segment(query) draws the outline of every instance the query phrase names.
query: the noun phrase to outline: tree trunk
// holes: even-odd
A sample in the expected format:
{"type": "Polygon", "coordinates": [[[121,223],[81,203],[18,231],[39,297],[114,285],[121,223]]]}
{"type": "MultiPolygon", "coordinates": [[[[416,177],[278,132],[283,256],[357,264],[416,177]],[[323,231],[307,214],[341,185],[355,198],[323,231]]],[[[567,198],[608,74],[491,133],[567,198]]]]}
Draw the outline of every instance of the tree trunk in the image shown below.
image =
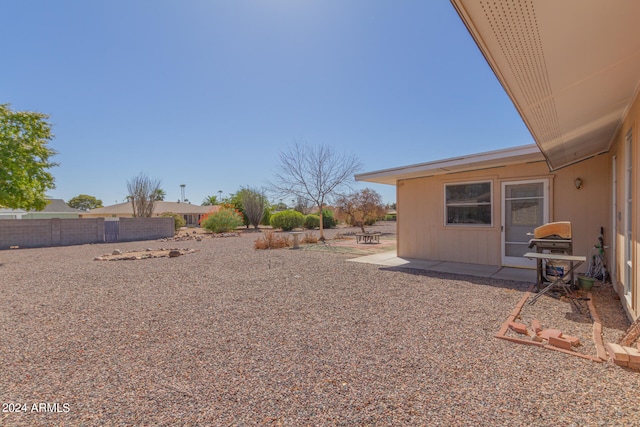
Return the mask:
{"type": "Polygon", "coordinates": [[[319,224],[320,236],[319,240],[323,242],[325,241],[323,226],[323,205],[321,202],[319,205],[319,224]]]}

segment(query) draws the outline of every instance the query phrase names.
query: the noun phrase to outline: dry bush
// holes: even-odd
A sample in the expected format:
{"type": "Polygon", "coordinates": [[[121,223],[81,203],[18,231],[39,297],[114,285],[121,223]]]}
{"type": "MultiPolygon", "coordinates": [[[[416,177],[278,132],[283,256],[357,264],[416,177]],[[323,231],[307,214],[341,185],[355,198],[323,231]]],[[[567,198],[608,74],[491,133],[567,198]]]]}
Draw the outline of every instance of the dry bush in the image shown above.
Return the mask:
{"type": "Polygon", "coordinates": [[[306,244],[313,244],[318,243],[318,237],[316,236],[312,233],[305,233],[305,236],[302,238],[301,243],[306,244]]]}
{"type": "Polygon", "coordinates": [[[254,245],[254,249],[278,249],[291,246],[290,245],[289,237],[284,237],[280,234],[276,233],[270,230],[265,232],[264,232],[262,237],[255,240],[254,245]]]}
{"type": "Polygon", "coordinates": [[[339,240],[348,239],[347,235],[346,235],[342,233],[337,233],[334,237],[333,239],[335,240],[339,240]]]}

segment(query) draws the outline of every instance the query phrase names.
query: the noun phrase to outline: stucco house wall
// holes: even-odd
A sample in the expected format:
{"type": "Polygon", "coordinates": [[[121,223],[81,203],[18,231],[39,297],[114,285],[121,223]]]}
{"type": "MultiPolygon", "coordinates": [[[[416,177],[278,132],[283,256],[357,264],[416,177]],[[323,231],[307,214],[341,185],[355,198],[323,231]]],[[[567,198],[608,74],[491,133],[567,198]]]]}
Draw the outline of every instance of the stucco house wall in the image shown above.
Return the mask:
{"type": "Polygon", "coordinates": [[[640,217],[639,213],[640,187],[640,147],[638,142],[640,135],[640,129],[637,125],[640,121],[640,95],[636,97],[617,134],[609,154],[610,154],[612,168],[615,163],[615,175],[608,180],[608,190],[612,194],[615,182],[615,203],[610,201],[612,220],[615,220],[616,235],[614,240],[616,248],[612,248],[616,256],[611,265],[613,281],[623,304],[631,318],[637,318],[640,314],[640,292],[638,288],[640,281],[640,254],[640,217]],[[627,261],[625,254],[627,243],[625,239],[625,222],[627,193],[626,192],[626,169],[628,164],[627,139],[631,134],[631,154],[632,176],[631,182],[632,194],[632,210],[631,217],[632,221],[631,256],[631,267],[632,271],[629,284],[626,286],[625,268],[627,268],[627,261]]]}
{"type": "Polygon", "coordinates": [[[502,183],[507,182],[534,179],[549,179],[549,221],[572,221],[574,254],[588,255],[597,238],[601,226],[607,230],[610,223],[610,197],[608,193],[610,172],[610,156],[601,155],[575,165],[550,173],[545,161],[498,167],[482,170],[403,180],[397,182],[398,232],[398,256],[412,258],[494,265],[502,265],[501,229],[502,225],[502,183]],[[471,182],[492,181],[492,226],[445,225],[445,184],[471,182]],[[582,189],[575,189],[574,180],[579,177],[584,181],[582,189]]]}
{"type": "MultiPolygon", "coordinates": [[[[579,162],[591,155],[603,153],[608,165],[600,164],[602,170],[609,170],[609,175],[595,182],[599,199],[592,199],[583,219],[577,211],[582,205],[581,197],[574,203],[564,203],[553,210],[555,214],[569,215],[592,226],[600,216],[608,219],[605,230],[610,272],[614,285],[627,312],[634,319],[640,315],[640,237],[640,173],[640,147],[638,143],[640,112],[639,90],[640,62],[637,17],[640,12],[640,2],[623,2],[613,7],[608,3],[599,1],[529,2],[526,9],[512,8],[511,0],[494,0],[491,8],[475,0],[451,0],[460,17],[526,124],[549,165],[549,169],[564,172],[566,166],[579,162]],[[602,215],[601,209],[609,211],[607,215],[602,215]],[[534,74],[545,79],[531,78],[534,74]],[[581,13],[576,15],[577,6],[581,13]]],[[[569,168],[583,168],[591,174],[590,159],[569,168]]]]}

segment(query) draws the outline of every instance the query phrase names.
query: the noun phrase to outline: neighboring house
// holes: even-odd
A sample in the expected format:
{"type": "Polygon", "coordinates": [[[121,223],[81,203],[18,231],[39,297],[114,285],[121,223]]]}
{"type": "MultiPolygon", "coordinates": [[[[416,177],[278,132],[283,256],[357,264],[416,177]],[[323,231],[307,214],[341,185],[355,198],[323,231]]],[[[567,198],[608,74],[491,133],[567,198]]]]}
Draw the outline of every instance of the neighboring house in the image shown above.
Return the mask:
{"type": "Polygon", "coordinates": [[[640,115],[640,40],[637,23],[640,12],[640,2],[626,1],[615,5],[599,0],[569,0],[557,1],[535,0],[450,0],[529,129],[537,146],[523,147],[356,175],[357,180],[392,184],[397,186],[398,230],[398,256],[502,265],[518,265],[528,263],[521,256],[523,249],[523,232],[532,230],[535,224],[550,221],[572,221],[575,253],[588,256],[602,227],[605,231],[609,274],[630,318],[640,317],[640,205],[640,146],[638,142],[640,115]]]}
{"type": "MultiPolygon", "coordinates": [[[[156,217],[168,212],[182,215],[187,226],[198,226],[201,218],[205,215],[213,211],[217,211],[220,206],[200,206],[187,203],[159,201],[161,202],[155,202],[153,216],[156,217]]],[[[89,218],[101,217],[106,218],[133,217],[133,208],[131,202],[127,202],[94,209],[82,214],[82,217],[89,218]]]]}
{"type": "Polygon", "coordinates": [[[21,219],[24,214],[26,214],[26,211],[22,209],[18,209],[0,208],[0,219],[21,219]]]}
{"type": "Polygon", "coordinates": [[[79,218],[83,211],[70,207],[61,199],[49,199],[49,202],[45,208],[41,211],[30,210],[26,214],[22,216],[22,219],[41,219],[64,218],[79,218]]]}
{"type": "Polygon", "coordinates": [[[79,218],[82,211],[70,207],[61,199],[49,199],[49,202],[45,208],[41,211],[31,210],[27,211],[20,209],[0,209],[0,219],[41,219],[64,218],[79,218]]]}

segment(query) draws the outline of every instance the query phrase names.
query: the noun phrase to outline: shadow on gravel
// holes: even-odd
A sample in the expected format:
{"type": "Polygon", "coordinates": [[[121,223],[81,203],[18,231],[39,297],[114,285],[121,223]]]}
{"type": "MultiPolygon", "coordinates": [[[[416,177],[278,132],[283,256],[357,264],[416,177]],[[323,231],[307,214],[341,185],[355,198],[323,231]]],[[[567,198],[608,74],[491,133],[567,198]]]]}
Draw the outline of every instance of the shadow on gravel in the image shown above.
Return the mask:
{"type": "MultiPolygon", "coordinates": [[[[603,328],[608,329],[608,338],[613,342],[617,341],[629,327],[630,323],[623,308],[618,295],[611,284],[595,285],[591,292],[591,297],[603,328]]],[[[434,271],[430,270],[420,270],[398,266],[396,267],[381,267],[379,270],[400,272],[418,276],[423,276],[442,280],[461,281],[480,286],[485,286],[525,293],[532,284],[528,282],[515,281],[434,271]]],[[[587,324],[592,323],[586,301],[580,300],[575,302],[581,307],[580,311],[574,304],[568,303],[569,311],[563,316],[568,323],[587,324]]],[[[545,299],[559,300],[551,295],[544,295],[535,306],[545,307],[545,299]]]]}
{"type": "Polygon", "coordinates": [[[594,298],[594,304],[599,315],[601,323],[603,327],[617,330],[622,333],[625,332],[631,323],[624,310],[618,294],[610,283],[602,284],[598,283],[592,288],[591,292],[594,298]]]}
{"type": "Polygon", "coordinates": [[[381,267],[380,270],[401,272],[414,275],[442,279],[447,279],[459,281],[464,281],[473,284],[484,286],[489,286],[503,289],[507,289],[525,292],[531,285],[531,283],[518,281],[504,280],[486,277],[442,272],[430,270],[425,270],[410,268],[399,266],[391,266],[389,267],[381,267]]]}

